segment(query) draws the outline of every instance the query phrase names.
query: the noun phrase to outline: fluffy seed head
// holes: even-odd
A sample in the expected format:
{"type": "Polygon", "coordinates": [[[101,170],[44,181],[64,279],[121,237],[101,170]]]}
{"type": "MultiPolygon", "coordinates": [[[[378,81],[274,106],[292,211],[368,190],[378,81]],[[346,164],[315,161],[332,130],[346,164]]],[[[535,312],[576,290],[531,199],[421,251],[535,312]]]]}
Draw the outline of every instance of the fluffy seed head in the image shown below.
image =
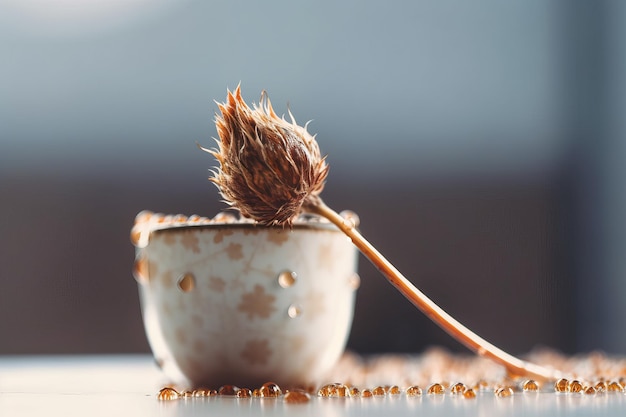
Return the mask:
{"type": "Polygon", "coordinates": [[[212,154],[220,164],[209,179],[217,185],[226,203],[240,211],[243,216],[251,218],[262,224],[269,225],[290,225],[304,205],[314,203],[322,190],[328,171],[328,166],[320,155],[319,147],[314,137],[307,132],[306,127],[298,126],[290,112],[291,122],[276,115],[266,94],[262,93],[259,104],[253,104],[252,108],[248,107],[241,95],[240,86],[233,92],[228,91],[226,102],[217,104],[222,115],[216,115],[216,124],[219,138],[217,150],[202,149],[212,154]]]}

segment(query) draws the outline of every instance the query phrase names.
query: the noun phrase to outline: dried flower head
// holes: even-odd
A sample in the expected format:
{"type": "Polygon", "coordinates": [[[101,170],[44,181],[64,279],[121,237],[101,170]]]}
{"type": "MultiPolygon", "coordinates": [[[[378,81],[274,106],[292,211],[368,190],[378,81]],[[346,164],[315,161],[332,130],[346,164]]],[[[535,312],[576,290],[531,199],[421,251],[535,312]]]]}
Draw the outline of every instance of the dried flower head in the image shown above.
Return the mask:
{"type": "Polygon", "coordinates": [[[217,185],[226,203],[240,211],[243,216],[251,218],[264,225],[290,225],[301,209],[303,205],[315,201],[322,190],[328,171],[328,166],[320,155],[319,147],[314,137],[307,132],[306,127],[297,125],[290,111],[291,123],[276,115],[266,94],[262,93],[259,104],[254,104],[252,108],[248,107],[241,95],[240,86],[233,92],[228,91],[226,103],[217,103],[221,114],[216,116],[216,124],[219,137],[219,150],[204,150],[212,154],[220,164],[210,180],[217,185]]]}

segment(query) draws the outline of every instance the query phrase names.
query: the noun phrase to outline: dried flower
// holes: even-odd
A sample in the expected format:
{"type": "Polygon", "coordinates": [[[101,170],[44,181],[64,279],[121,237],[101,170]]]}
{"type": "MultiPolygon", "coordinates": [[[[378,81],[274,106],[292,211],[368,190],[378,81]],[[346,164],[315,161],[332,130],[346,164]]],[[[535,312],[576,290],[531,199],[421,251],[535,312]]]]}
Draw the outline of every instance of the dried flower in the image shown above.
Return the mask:
{"type": "Polygon", "coordinates": [[[315,200],[322,190],[328,171],[328,166],[320,155],[320,150],[314,137],[308,133],[306,127],[298,126],[290,112],[291,122],[279,117],[275,113],[265,92],[261,96],[260,103],[249,108],[241,96],[240,86],[233,93],[228,91],[227,102],[217,104],[222,114],[215,117],[219,139],[219,150],[206,150],[218,160],[220,166],[210,180],[216,184],[227,204],[239,210],[243,216],[251,218],[262,224],[269,225],[290,225],[305,203],[315,200]]]}
{"type": "Polygon", "coordinates": [[[296,216],[303,210],[326,218],[344,232],[359,249],[404,296],[452,336],[472,350],[501,364],[512,374],[540,379],[551,379],[560,373],[521,360],[512,356],[481,338],[445,312],[409,281],[357,231],[353,220],[343,218],[324,203],[320,196],[329,169],[321,155],[315,138],[308,133],[305,127],[298,126],[290,112],[291,122],[279,117],[274,113],[267,95],[263,93],[259,104],[250,109],[242,99],[239,86],[233,94],[229,91],[226,103],[218,104],[221,114],[215,118],[219,137],[219,150],[202,149],[212,154],[218,161],[220,166],[211,179],[218,187],[226,202],[244,215],[264,225],[290,225],[296,216]]]}

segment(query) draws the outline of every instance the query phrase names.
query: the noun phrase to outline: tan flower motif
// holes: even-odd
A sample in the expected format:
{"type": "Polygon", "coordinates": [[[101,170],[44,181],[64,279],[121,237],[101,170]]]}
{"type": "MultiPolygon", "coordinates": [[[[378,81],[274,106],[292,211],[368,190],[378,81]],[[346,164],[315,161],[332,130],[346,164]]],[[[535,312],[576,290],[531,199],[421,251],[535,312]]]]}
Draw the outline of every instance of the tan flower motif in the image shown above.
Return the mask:
{"type": "Polygon", "coordinates": [[[258,364],[263,365],[267,363],[269,358],[272,354],[272,352],[269,348],[269,341],[266,339],[252,339],[247,342],[244,348],[241,353],[241,357],[247,362],[251,365],[258,364]]]}
{"type": "Polygon", "coordinates": [[[187,231],[183,233],[183,235],[181,241],[182,244],[185,249],[191,250],[195,253],[199,253],[200,252],[199,245],[199,240],[196,234],[191,232],[192,231],[187,231]]]}
{"type": "Polygon", "coordinates": [[[177,328],[175,331],[175,337],[178,343],[182,345],[186,344],[187,340],[187,335],[183,328],[177,328]]]}
{"type": "Polygon", "coordinates": [[[172,271],[169,271],[169,270],[162,274],[161,281],[163,286],[167,288],[170,288],[174,286],[174,279],[172,271]]]}
{"type": "Polygon", "coordinates": [[[213,239],[214,243],[218,244],[222,242],[225,236],[228,236],[234,234],[233,230],[225,228],[222,228],[218,230],[213,239]]]}
{"type": "Polygon", "coordinates": [[[289,240],[289,236],[290,230],[285,229],[281,230],[275,229],[269,229],[267,235],[267,240],[279,246],[288,241],[289,240]]]}
{"type": "Polygon", "coordinates": [[[326,313],[325,300],[325,296],[323,292],[311,291],[304,299],[302,307],[306,317],[311,320],[322,314],[326,313]]]}
{"type": "Polygon", "coordinates": [[[226,250],[227,256],[228,254],[229,259],[235,260],[242,259],[243,257],[242,245],[237,243],[231,243],[227,246],[226,250]]]}
{"type": "Polygon", "coordinates": [[[163,240],[166,246],[170,246],[174,245],[176,241],[174,233],[164,233],[163,240]]]}
{"type": "Polygon", "coordinates": [[[226,285],[225,281],[221,278],[219,277],[213,276],[209,278],[209,288],[214,291],[216,292],[220,292],[220,293],[224,291],[226,285]]]}
{"type": "Polygon", "coordinates": [[[331,244],[322,245],[318,253],[318,266],[319,266],[327,270],[331,270],[334,262],[335,256],[333,252],[333,248],[331,244]]]}
{"type": "Polygon", "coordinates": [[[249,319],[252,319],[256,316],[260,318],[268,318],[276,309],[274,305],[275,300],[275,296],[265,293],[265,289],[260,285],[256,284],[252,292],[242,294],[241,302],[238,306],[238,310],[247,314],[249,319]]]}
{"type": "Polygon", "coordinates": [[[295,352],[302,350],[306,344],[306,339],[304,336],[300,335],[296,335],[292,337],[291,337],[289,341],[291,351],[297,351],[295,352]]]}

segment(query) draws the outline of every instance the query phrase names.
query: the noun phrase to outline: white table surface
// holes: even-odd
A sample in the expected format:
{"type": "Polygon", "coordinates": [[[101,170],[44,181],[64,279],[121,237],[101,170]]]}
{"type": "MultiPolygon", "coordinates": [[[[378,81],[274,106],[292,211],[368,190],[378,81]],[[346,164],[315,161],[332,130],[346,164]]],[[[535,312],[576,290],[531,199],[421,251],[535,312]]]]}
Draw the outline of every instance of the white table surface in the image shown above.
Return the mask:
{"type": "Polygon", "coordinates": [[[323,416],[458,416],[554,416],[558,415],[585,416],[593,415],[626,416],[626,393],[607,393],[590,396],[579,394],[556,394],[552,392],[532,393],[517,393],[508,398],[499,398],[490,393],[479,393],[476,398],[470,400],[450,395],[411,397],[405,395],[365,398],[320,398],[313,396],[308,404],[287,404],[280,399],[242,399],[222,397],[183,399],[172,401],[158,401],[155,395],[165,382],[149,355],[122,355],[112,356],[0,356],[0,416],[135,416],[323,416]]]}

